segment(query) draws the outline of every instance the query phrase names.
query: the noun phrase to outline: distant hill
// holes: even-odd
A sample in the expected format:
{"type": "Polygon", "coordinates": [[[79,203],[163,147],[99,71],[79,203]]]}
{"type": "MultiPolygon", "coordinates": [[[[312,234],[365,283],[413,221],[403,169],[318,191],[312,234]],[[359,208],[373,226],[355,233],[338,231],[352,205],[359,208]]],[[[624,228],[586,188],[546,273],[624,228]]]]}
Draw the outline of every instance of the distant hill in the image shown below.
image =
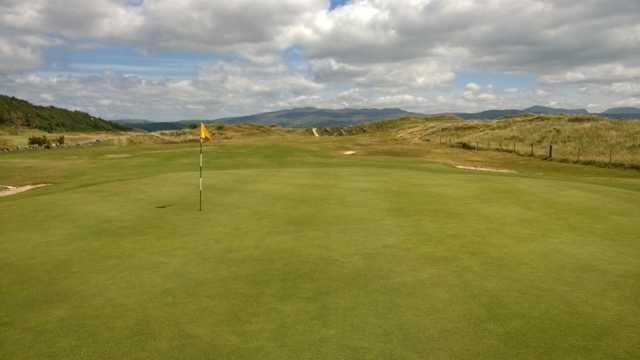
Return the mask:
{"type": "Polygon", "coordinates": [[[474,113],[453,113],[452,115],[457,116],[466,120],[474,120],[485,119],[490,120],[499,118],[507,116],[512,116],[524,114],[525,112],[521,110],[510,109],[506,110],[490,110],[474,113]]]}
{"type": "Polygon", "coordinates": [[[147,120],[126,119],[128,120],[114,120],[115,123],[135,129],[140,129],[148,131],[174,130],[184,129],[190,125],[185,122],[154,122],[147,120]]]}
{"type": "Polygon", "coordinates": [[[632,107],[616,107],[618,108],[613,108],[609,109],[601,114],[610,115],[634,114],[636,115],[640,114],[640,108],[632,107]]]}
{"type": "Polygon", "coordinates": [[[640,108],[630,107],[618,107],[609,109],[602,113],[603,116],[614,119],[640,119],[640,108]]]}
{"type": "Polygon", "coordinates": [[[335,127],[356,125],[391,117],[397,117],[422,114],[415,114],[396,108],[372,109],[322,109],[311,107],[305,107],[278,111],[261,113],[253,115],[218,119],[211,122],[219,122],[228,124],[247,123],[264,124],[262,125],[277,124],[284,127],[335,127]]]}
{"type": "Polygon", "coordinates": [[[590,113],[585,109],[570,109],[554,108],[536,105],[522,110],[512,109],[500,109],[484,111],[476,113],[456,113],[452,114],[468,120],[486,119],[489,120],[496,119],[507,116],[515,116],[529,113],[532,114],[567,114],[584,115],[590,113]]]}
{"type": "Polygon", "coordinates": [[[131,124],[138,124],[149,123],[153,123],[152,121],[144,119],[117,119],[115,120],[111,120],[109,121],[124,125],[131,124]]]}
{"type": "MultiPolygon", "coordinates": [[[[396,108],[374,109],[324,109],[309,107],[304,107],[256,114],[236,117],[229,117],[203,121],[207,123],[216,123],[231,124],[250,123],[264,125],[276,124],[283,127],[294,128],[325,127],[341,127],[357,125],[392,117],[413,116],[422,116],[424,115],[409,112],[396,108]]],[[[122,124],[133,128],[137,128],[149,131],[172,130],[186,128],[202,120],[185,120],[174,122],[155,122],[128,120],[117,120],[122,124]]]]}
{"type": "Polygon", "coordinates": [[[538,105],[522,110],[527,113],[540,114],[568,114],[585,115],[590,113],[585,109],[572,109],[554,108],[542,106],[536,106],[538,105]]]}
{"type": "Polygon", "coordinates": [[[38,106],[17,98],[8,96],[0,95],[0,126],[8,126],[13,127],[18,126],[38,129],[49,132],[60,131],[122,131],[129,130],[128,127],[98,118],[84,112],[68,110],[50,106],[38,106]]]}
{"type": "MultiPolygon", "coordinates": [[[[388,118],[394,118],[411,116],[423,118],[424,114],[411,113],[398,108],[368,109],[325,109],[310,107],[304,107],[256,114],[244,116],[220,118],[211,120],[204,120],[205,123],[235,124],[248,123],[263,125],[277,124],[283,127],[296,128],[305,128],[316,127],[320,128],[356,126],[388,118]]],[[[527,114],[553,114],[586,115],[590,113],[584,109],[570,109],[546,107],[537,105],[524,109],[500,109],[490,110],[474,113],[456,113],[443,115],[454,115],[466,120],[491,120],[506,117],[527,114]]],[[[143,119],[121,119],[113,122],[123,126],[151,131],[185,129],[203,120],[186,120],[171,122],[155,122],[143,119]]],[[[615,108],[607,111],[601,115],[615,119],[621,119],[640,118],[640,109],[634,108],[615,108]]]]}

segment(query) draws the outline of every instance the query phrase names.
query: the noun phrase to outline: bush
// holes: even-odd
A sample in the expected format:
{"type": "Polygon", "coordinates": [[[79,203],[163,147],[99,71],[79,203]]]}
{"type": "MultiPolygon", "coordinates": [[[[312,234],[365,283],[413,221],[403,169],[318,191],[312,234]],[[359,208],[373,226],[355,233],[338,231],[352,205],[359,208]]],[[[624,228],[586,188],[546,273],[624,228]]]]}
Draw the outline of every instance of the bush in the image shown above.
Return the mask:
{"type": "Polygon", "coordinates": [[[64,145],[65,143],[65,139],[64,135],[62,135],[56,139],[57,144],[60,145],[64,145]]]}
{"type": "Polygon", "coordinates": [[[29,145],[33,145],[40,146],[50,147],[51,143],[45,134],[45,136],[38,137],[40,136],[33,136],[28,139],[28,141],[29,145]]]}

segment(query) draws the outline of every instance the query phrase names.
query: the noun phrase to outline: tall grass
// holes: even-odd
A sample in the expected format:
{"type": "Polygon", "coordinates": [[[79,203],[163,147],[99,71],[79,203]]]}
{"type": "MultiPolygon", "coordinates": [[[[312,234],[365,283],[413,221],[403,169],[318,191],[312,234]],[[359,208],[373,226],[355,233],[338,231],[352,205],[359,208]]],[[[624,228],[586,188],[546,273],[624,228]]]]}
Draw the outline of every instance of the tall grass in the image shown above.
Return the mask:
{"type": "MultiPolygon", "coordinates": [[[[440,142],[449,144],[462,143],[470,144],[472,148],[490,149],[508,151],[513,151],[515,146],[518,153],[529,154],[532,146],[537,156],[548,155],[549,145],[553,145],[553,159],[565,161],[623,164],[640,166],[640,120],[611,120],[593,116],[541,115],[527,115],[490,121],[461,121],[456,119],[435,121],[427,119],[406,121],[401,125],[396,121],[390,129],[397,137],[412,141],[423,141],[440,142]]],[[[375,125],[375,129],[384,129],[385,125],[375,125]]]]}

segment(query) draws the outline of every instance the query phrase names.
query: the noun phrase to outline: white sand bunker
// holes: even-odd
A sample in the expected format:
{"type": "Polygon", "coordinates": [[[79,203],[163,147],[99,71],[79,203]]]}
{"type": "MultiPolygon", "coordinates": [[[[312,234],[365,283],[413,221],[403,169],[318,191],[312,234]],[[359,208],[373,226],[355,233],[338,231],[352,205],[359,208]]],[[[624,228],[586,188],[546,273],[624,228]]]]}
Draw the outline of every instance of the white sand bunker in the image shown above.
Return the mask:
{"type": "Polygon", "coordinates": [[[345,151],[341,153],[344,155],[351,155],[356,154],[356,151],[345,151]]]}
{"type": "Polygon", "coordinates": [[[129,154],[108,154],[103,156],[106,158],[125,158],[130,157],[133,155],[129,154]]]}
{"type": "Polygon", "coordinates": [[[488,172],[507,173],[516,173],[516,171],[510,170],[501,169],[485,168],[480,167],[464,166],[458,165],[460,166],[456,166],[456,168],[467,170],[480,171],[488,172]]]}
{"type": "Polygon", "coordinates": [[[31,190],[37,188],[49,185],[50,184],[38,184],[34,185],[28,185],[15,187],[13,186],[8,186],[0,185],[0,197],[8,196],[31,190]]]}

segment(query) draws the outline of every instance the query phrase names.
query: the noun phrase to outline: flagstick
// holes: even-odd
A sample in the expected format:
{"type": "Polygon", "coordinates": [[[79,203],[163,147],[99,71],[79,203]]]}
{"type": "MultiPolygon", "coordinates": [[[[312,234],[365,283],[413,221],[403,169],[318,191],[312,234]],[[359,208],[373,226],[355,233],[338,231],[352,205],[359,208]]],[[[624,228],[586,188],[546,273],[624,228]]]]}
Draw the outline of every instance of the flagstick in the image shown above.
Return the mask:
{"type": "Polygon", "coordinates": [[[200,211],[202,211],[202,193],[203,189],[202,182],[202,178],[203,158],[203,140],[204,139],[200,138],[200,175],[199,184],[200,198],[199,205],[200,203],[199,210],[200,211]]]}

